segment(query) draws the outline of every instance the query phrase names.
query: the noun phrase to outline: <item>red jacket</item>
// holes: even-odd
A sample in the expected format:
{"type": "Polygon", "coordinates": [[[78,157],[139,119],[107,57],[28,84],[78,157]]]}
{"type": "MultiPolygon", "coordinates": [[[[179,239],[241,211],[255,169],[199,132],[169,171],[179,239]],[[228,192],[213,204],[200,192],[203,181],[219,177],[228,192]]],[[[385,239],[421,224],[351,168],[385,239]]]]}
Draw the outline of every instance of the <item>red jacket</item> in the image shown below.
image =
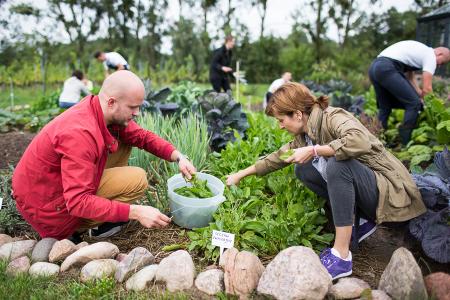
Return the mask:
{"type": "Polygon", "coordinates": [[[168,160],[175,149],[173,145],[151,132],[141,128],[132,120],[125,129],[119,127],[107,128],[97,96],[88,96],[82,102],[63,113],[45,126],[29,145],[14,171],[12,181],[13,195],[16,201],[16,206],[22,215],[42,237],[53,237],[59,239],[70,237],[79,226],[80,218],[109,222],[127,221],[130,208],[129,204],[109,200],[95,195],[104,169],[108,154],[117,151],[118,145],[116,137],[122,142],[144,149],[163,159],[168,160]]]}

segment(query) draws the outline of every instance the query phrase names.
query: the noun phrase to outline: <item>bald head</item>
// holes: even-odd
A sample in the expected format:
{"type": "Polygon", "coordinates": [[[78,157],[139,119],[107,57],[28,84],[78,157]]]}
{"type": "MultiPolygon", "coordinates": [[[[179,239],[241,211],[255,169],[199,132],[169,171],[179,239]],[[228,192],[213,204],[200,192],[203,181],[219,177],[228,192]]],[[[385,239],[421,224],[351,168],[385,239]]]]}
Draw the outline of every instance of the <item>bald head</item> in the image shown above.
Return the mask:
{"type": "Polygon", "coordinates": [[[121,101],[130,97],[137,98],[143,100],[145,91],[144,86],[140,78],[130,71],[125,70],[121,70],[113,73],[105,79],[99,93],[100,100],[104,100],[109,97],[113,97],[119,101],[121,101]]]}
{"type": "Polygon", "coordinates": [[[448,48],[444,47],[438,47],[434,49],[434,52],[436,56],[436,60],[438,65],[445,64],[449,62],[450,62],[450,51],[448,48]]]}

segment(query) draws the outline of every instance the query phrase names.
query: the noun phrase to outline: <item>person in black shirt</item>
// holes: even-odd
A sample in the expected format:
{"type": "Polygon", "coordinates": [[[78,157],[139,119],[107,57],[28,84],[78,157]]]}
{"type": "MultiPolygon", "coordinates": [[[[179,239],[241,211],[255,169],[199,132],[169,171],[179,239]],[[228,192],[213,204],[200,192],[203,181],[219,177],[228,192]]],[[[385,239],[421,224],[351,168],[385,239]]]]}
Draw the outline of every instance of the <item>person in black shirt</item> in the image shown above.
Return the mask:
{"type": "Polygon", "coordinates": [[[209,78],[214,90],[219,93],[222,89],[226,92],[231,91],[230,83],[229,81],[228,74],[234,70],[231,67],[232,50],[231,50],[234,46],[235,41],[233,36],[227,35],[225,39],[225,44],[221,47],[215,50],[213,56],[211,63],[210,70],[210,74],[209,78]]]}

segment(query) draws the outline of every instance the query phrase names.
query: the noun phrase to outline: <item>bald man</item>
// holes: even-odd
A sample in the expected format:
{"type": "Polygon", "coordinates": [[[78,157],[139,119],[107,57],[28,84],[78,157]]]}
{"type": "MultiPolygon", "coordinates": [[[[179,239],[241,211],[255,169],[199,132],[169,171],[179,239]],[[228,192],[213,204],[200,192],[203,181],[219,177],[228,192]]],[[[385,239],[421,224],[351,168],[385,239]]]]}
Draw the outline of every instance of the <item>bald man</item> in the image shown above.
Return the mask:
{"type": "Polygon", "coordinates": [[[79,233],[95,227],[91,234],[101,237],[106,237],[120,230],[120,225],[129,220],[137,220],[145,227],[162,227],[169,224],[171,219],[153,207],[131,204],[136,200],[141,199],[148,185],[145,170],[127,165],[132,146],[136,146],[168,161],[177,162],[182,173],[189,178],[196,171],[194,166],[171,144],[153,133],[138,126],[133,119],[137,116],[144,97],[144,87],[142,81],[130,71],[118,71],[106,78],[98,96],[90,95],[46,125],[33,140],[24,153],[14,172],[12,182],[13,194],[18,210],[42,238],[49,237],[60,239],[70,238],[75,242],[81,242],[79,233]]]}
{"type": "Polygon", "coordinates": [[[377,104],[379,109],[379,119],[385,129],[387,129],[388,121],[389,116],[393,108],[403,108],[405,111],[403,122],[399,128],[399,134],[402,142],[405,146],[410,140],[412,131],[415,127],[422,105],[422,100],[424,96],[432,91],[432,80],[436,67],[450,61],[450,49],[443,47],[439,47],[434,49],[416,41],[409,40],[396,43],[383,50],[373,62],[369,70],[369,76],[376,93],[377,104]],[[415,79],[414,72],[422,70],[422,88],[420,88],[415,79]]]}

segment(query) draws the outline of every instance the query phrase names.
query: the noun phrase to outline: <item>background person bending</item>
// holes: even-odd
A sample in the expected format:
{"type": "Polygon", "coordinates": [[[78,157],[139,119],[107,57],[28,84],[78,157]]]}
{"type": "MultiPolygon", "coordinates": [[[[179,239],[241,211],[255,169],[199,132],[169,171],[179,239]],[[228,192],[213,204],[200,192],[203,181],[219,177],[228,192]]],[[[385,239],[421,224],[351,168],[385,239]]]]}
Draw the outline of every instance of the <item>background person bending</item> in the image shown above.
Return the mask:
{"type": "Polygon", "coordinates": [[[94,56],[98,61],[103,62],[104,67],[105,71],[105,77],[106,77],[111,74],[110,70],[118,71],[119,70],[130,70],[130,68],[127,62],[123,57],[123,56],[116,52],[107,52],[97,51],[94,55],[94,56]]]}
{"type": "Polygon", "coordinates": [[[424,96],[432,91],[432,78],[437,65],[445,64],[450,61],[450,52],[448,48],[440,47],[434,49],[416,41],[409,40],[396,43],[383,50],[373,62],[369,70],[369,76],[375,90],[377,103],[379,111],[378,117],[384,128],[387,129],[388,121],[389,116],[393,108],[403,108],[405,111],[403,122],[399,128],[399,134],[402,142],[405,146],[410,140],[412,131],[416,126],[417,121],[422,105],[422,100],[424,96]],[[422,71],[422,88],[419,87],[415,79],[414,71],[422,71]]]}

